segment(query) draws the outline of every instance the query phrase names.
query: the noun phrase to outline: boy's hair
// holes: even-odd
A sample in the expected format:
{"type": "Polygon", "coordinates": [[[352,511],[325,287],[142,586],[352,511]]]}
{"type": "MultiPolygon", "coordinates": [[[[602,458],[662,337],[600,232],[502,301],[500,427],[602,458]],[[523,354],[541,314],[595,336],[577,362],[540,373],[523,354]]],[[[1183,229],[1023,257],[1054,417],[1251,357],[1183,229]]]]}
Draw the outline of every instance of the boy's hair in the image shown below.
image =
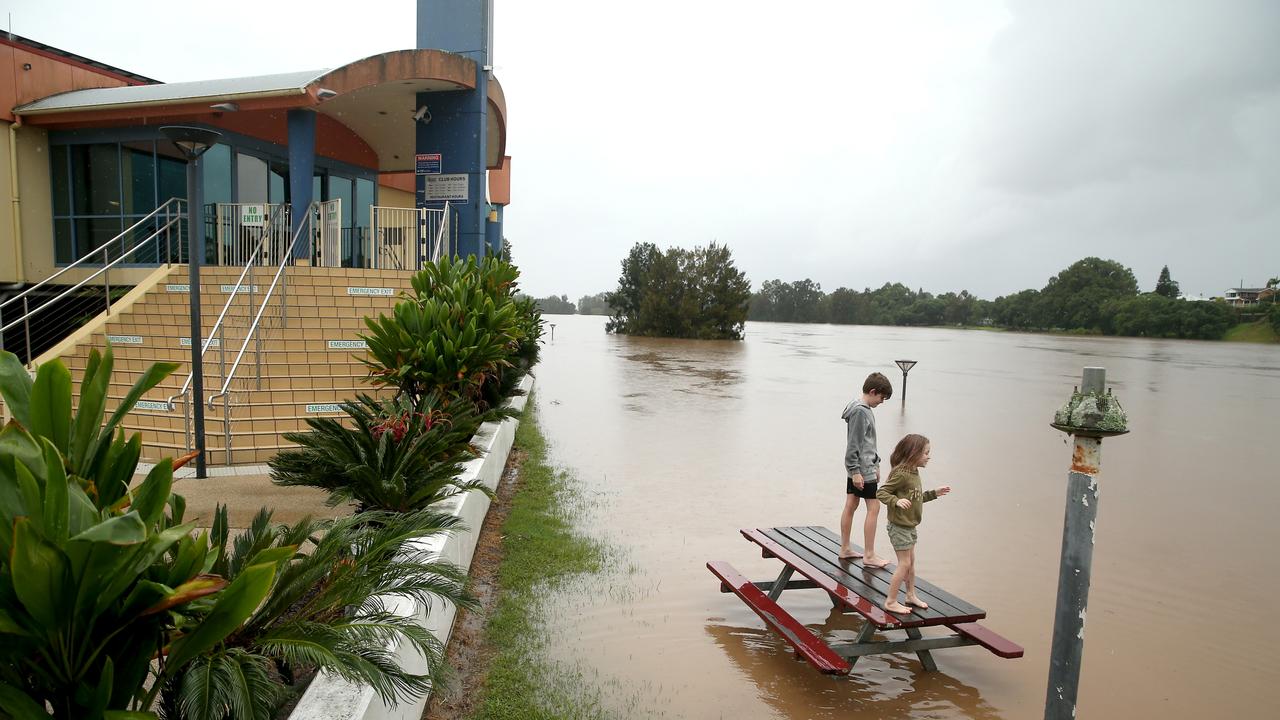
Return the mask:
{"type": "Polygon", "coordinates": [[[874,372],[869,375],[864,382],[862,389],[863,394],[875,392],[883,398],[888,400],[892,395],[892,385],[886,376],[878,372],[874,372]]]}
{"type": "Polygon", "coordinates": [[[893,450],[890,459],[892,467],[904,466],[913,470],[918,467],[916,462],[929,444],[929,440],[924,436],[917,434],[908,434],[901,439],[893,450]]]}

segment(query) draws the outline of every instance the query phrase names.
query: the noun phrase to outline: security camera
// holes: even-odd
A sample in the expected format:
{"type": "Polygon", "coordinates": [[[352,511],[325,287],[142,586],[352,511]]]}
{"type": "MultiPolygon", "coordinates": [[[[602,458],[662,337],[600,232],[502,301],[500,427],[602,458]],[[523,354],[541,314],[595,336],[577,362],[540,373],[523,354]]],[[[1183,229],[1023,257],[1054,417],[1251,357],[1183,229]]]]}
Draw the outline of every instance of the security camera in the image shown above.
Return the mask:
{"type": "Polygon", "coordinates": [[[424,124],[430,123],[432,118],[428,106],[424,105],[416,109],[413,115],[413,119],[424,124]]]}

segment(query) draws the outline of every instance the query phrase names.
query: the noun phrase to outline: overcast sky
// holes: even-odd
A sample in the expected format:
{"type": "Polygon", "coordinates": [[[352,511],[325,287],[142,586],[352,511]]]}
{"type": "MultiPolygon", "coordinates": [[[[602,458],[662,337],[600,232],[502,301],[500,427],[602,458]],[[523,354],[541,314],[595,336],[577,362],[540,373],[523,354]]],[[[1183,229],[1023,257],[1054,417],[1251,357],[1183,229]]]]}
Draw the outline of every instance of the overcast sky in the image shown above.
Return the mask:
{"type": "MultiPolygon", "coordinates": [[[[592,0],[496,0],[495,64],[508,100],[513,189],[505,227],[529,294],[579,296],[616,287],[620,261],[636,241],[685,246],[725,243],[752,281],[814,279],[827,291],[897,281],[937,293],[964,289],[986,298],[1035,286],[1084,255],[1112,258],[1132,268],[1145,291],[1166,263],[1187,294],[1217,295],[1240,282],[1257,287],[1280,271],[1280,3],[1269,0],[1124,0],[919,2],[655,0],[633,3],[592,0]]],[[[414,46],[416,2],[101,2],[18,0],[6,3],[15,33],[165,82],[332,68],[375,53],[414,46]]]]}

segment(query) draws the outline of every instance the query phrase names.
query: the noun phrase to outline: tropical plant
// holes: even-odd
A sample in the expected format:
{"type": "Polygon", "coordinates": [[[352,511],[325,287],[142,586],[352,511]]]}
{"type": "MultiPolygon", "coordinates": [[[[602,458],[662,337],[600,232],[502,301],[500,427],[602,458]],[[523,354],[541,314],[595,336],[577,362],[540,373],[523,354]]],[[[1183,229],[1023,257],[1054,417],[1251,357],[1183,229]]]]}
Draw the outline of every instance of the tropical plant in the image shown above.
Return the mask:
{"type": "Polygon", "coordinates": [[[369,333],[361,336],[368,344],[370,379],[375,385],[388,385],[415,399],[432,392],[448,402],[461,398],[476,402],[482,398],[482,387],[510,365],[509,357],[521,340],[513,294],[519,272],[515,267],[495,257],[470,258],[427,263],[412,279],[413,294],[397,304],[391,316],[381,315],[376,319],[365,318],[369,333]]]}
{"type": "MultiPolygon", "coordinates": [[[[306,518],[291,526],[271,523],[272,512],[263,509],[212,566],[214,571],[234,581],[258,558],[272,555],[281,563],[267,599],[235,632],[170,677],[161,694],[161,716],[167,720],[269,720],[301,668],[318,669],[372,688],[388,705],[415,699],[443,680],[446,670],[440,642],[412,617],[394,611],[396,598],[410,598],[428,607],[438,600],[473,608],[474,600],[464,592],[465,574],[460,568],[405,545],[410,541],[449,532],[460,526],[456,516],[430,511],[411,513],[373,513],[326,522],[306,518]],[[396,658],[397,649],[407,643],[425,659],[425,673],[403,670],[396,658]]],[[[228,548],[229,534],[226,509],[218,508],[211,536],[215,545],[228,548]]]]}
{"type": "Polygon", "coordinates": [[[134,490],[127,489],[137,467],[141,437],[112,434],[139,397],[175,368],[170,364],[158,364],[142,375],[103,427],[112,356],[109,349],[104,355],[91,351],[81,388],[79,410],[72,413],[71,375],[59,360],[42,365],[33,381],[13,353],[0,352],[0,390],[13,418],[0,433],[0,714],[23,720],[49,717],[82,720],[143,718],[167,673],[217,643],[244,620],[265,595],[275,570],[271,564],[250,563],[232,584],[209,572],[216,554],[210,553],[207,535],[191,536],[195,523],[183,523],[184,500],[171,492],[173,461],[160,461],[134,490]],[[197,604],[205,606],[201,622],[193,622],[187,613],[197,604]],[[143,689],[149,671],[157,676],[150,691],[143,689]]]}
{"type": "MultiPolygon", "coordinates": [[[[437,395],[431,392],[414,402],[408,397],[379,401],[364,395],[340,405],[350,420],[351,428],[333,417],[308,418],[309,432],[285,434],[285,438],[300,447],[283,451],[269,461],[273,483],[285,486],[311,486],[329,491],[329,505],[354,501],[359,511],[380,510],[407,512],[419,510],[461,492],[476,490],[490,492],[480,481],[458,482],[464,463],[477,455],[469,440],[481,422],[468,403],[453,403],[447,413],[437,395]]],[[[488,411],[486,418],[510,415],[510,411],[488,411]]]]}

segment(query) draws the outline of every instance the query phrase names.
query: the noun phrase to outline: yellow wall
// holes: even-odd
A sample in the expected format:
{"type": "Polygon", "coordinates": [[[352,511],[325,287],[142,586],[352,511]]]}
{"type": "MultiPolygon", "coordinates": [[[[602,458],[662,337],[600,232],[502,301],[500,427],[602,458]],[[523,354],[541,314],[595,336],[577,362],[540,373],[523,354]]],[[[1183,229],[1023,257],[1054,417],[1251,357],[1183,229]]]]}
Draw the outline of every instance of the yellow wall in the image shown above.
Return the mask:
{"type": "Polygon", "coordinates": [[[378,195],[377,204],[382,207],[415,208],[415,198],[413,193],[400,190],[381,185],[378,189],[378,195]]]}
{"type": "MultiPolygon", "coordinates": [[[[22,269],[18,269],[13,224],[13,198],[10,159],[10,124],[0,122],[0,233],[0,283],[24,282],[35,283],[47,278],[57,271],[54,261],[50,166],[47,132],[40,128],[20,126],[17,133],[18,185],[20,199],[22,269]]],[[[112,285],[135,285],[151,273],[151,268],[123,268],[110,272],[112,285]]],[[[58,284],[73,284],[96,271],[76,269],[58,278],[58,284]]]]}

